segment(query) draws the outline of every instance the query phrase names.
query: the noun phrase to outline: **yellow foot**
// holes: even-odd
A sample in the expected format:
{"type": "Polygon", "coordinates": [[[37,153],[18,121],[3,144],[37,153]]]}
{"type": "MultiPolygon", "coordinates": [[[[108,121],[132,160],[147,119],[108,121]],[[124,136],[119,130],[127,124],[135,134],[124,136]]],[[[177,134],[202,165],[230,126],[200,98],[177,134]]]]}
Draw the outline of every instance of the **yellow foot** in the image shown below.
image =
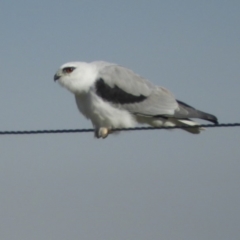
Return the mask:
{"type": "Polygon", "coordinates": [[[98,138],[103,138],[103,139],[107,137],[110,132],[110,129],[105,127],[102,127],[95,130],[95,137],[98,138]]]}

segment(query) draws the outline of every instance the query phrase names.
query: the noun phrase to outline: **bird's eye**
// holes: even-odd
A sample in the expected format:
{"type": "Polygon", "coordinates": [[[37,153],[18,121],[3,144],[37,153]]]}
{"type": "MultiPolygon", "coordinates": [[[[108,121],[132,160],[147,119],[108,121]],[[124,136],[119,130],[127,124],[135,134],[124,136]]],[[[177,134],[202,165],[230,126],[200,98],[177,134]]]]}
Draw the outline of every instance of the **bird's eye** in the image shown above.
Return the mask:
{"type": "Polygon", "coordinates": [[[65,67],[67,68],[63,68],[63,72],[65,73],[69,73],[68,74],[72,72],[74,72],[72,71],[76,68],[72,67],[65,67]]]}

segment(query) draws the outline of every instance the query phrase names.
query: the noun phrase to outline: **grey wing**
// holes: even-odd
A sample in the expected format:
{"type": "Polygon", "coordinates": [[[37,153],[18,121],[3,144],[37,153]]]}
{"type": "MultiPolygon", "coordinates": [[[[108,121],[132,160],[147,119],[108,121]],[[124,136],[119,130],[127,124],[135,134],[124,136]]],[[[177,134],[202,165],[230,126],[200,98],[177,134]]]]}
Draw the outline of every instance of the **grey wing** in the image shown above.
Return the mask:
{"type": "Polygon", "coordinates": [[[140,76],[136,74],[132,71],[123,67],[116,65],[104,66],[101,70],[100,70],[95,84],[94,89],[97,95],[119,108],[127,110],[134,114],[148,116],[173,116],[176,109],[178,109],[178,104],[174,97],[167,89],[160,87],[155,86],[145,79],[140,76]]]}

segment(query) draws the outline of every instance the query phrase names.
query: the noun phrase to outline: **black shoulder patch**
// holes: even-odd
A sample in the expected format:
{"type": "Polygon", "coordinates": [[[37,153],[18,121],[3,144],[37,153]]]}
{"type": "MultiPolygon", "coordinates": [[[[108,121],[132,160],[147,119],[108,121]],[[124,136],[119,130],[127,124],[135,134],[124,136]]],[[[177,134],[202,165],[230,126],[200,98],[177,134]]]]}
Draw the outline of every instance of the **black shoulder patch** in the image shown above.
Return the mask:
{"type": "Polygon", "coordinates": [[[115,85],[114,87],[110,87],[110,86],[106,84],[102,78],[101,78],[97,80],[95,84],[96,90],[97,95],[106,100],[113,103],[126,104],[135,103],[144,101],[147,97],[143,95],[136,96],[128,93],[124,91],[115,85]]]}

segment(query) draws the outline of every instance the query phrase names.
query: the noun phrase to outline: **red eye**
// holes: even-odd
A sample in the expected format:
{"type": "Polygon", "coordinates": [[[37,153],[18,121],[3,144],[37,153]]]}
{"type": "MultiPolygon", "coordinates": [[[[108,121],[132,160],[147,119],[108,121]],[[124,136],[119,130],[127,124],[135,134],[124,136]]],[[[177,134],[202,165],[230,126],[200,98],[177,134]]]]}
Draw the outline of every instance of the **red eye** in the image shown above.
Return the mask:
{"type": "Polygon", "coordinates": [[[68,74],[72,72],[74,72],[72,71],[76,68],[72,67],[67,67],[63,69],[64,74],[65,73],[69,73],[68,74]]]}

